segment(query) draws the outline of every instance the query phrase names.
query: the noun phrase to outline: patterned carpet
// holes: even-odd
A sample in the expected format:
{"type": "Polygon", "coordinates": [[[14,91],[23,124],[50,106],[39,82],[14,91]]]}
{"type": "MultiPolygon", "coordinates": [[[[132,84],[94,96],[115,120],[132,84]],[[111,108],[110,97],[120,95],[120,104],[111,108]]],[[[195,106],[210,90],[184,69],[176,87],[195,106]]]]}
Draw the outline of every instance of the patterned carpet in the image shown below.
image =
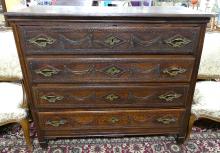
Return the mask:
{"type": "MultiPolygon", "coordinates": [[[[220,153],[220,124],[217,124],[213,127],[205,128],[200,125],[196,125],[193,129],[190,140],[183,145],[177,145],[173,136],[162,136],[140,137],[112,138],[110,139],[105,138],[83,139],[68,139],[50,140],[48,148],[46,150],[42,150],[39,145],[36,137],[36,133],[32,124],[31,129],[31,137],[33,141],[34,147],[33,153],[220,153]]],[[[20,128],[17,124],[13,124],[1,127],[0,128],[0,153],[25,153],[29,152],[23,138],[23,133],[20,128]]],[[[208,123],[209,126],[214,124],[213,123],[208,123]]]]}

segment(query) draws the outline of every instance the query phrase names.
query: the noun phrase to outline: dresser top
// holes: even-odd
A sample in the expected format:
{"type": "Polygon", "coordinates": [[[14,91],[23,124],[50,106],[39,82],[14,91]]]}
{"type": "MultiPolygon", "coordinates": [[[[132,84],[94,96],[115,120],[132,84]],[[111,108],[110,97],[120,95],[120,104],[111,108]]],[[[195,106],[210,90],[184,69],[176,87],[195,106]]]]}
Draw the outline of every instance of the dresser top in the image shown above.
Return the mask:
{"type": "Polygon", "coordinates": [[[89,6],[36,6],[34,7],[29,7],[9,12],[8,11],[5,15],[9,17],[21,17],[26,18],[33,17],[37,18],[46,17],[100,17],[179,17],[210,17],[213,15],[211,14],[202,12],[187,8],[183,7],[111,7],[89,6]]]}

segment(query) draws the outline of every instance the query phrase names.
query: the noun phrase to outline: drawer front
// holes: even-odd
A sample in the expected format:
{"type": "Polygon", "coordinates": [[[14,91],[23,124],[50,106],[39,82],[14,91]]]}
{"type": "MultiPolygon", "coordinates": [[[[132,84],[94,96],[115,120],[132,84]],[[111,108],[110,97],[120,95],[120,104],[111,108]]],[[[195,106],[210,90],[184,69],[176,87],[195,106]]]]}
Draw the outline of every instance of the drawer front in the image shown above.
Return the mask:
{"type": "Polygon", "coordinates": [[[169,134],[178,134],[183,130],[180,128],[175,128],[177,127],[171,128],[162,128],[158,127],[148,128],[144,128],[140,127],[142,128],[131,128],[121,129],[117,128],[111,129],[103,129],[99,130],[95,129],[80,129],[66,130],[62,130],[62,131],[58,129],[56,130],[44,129],[40,130],[44,133],[44,136],[51,139],[51,138],[64,137],[68,137],[66,138],[72,137],[76,138],[77,137],[81,138],[84,137],[105,137],[105,138],[109,136],[110,138],[114,137],[137,136],[154,135],[158,134],[159,135],[164,134],[162,135],[169,134]]]}
{"type": "Polygon", "coordinates": [[[69,23],[64,25],[50,26],[21,26],[20,28],[22,40],[24,40],[23,45],[24,50],[28,54],[118,54],[132,54],[136,53],[141,54],[159,54],[157,53],[166,54],[191,54],[196,51],[198,44],[198,40],[199,36],[200,28],[199,26],[187,26],[175,24],[157,24],[113,23],[69,23]]]}
{"type": "Polygon", "coordinates": [[[86,129],[90,130],[91,129],[117,129],[122,128],[120,129],[135,128],[171,128],[180,127],[183,121],[184,113],[184,109],[169,109],[165,110],[162,109],[158,110],[127,110],[121,111],[123,110],[111,111],[77,111],[47,112],[40,112],[38,113],[40,128],[46,130],[48,129],[53,130],[59,130],[86,129]]]}
{"type": "Polygon", "coordinates": [[[31,72],[32,81],[36,83],[54,83],[61,82],[59,83],[70,82],[91,82],[89,83],[96,82],[189,82],[191,78],[194,62],[194,58],[185,58],[157,56],[155,57],[141,57],[135,58],[121,57],[109,58],[105,57],[93,58],[31,58],[28,59],[29,68],[31,72]]]}
{"type": "Polygon", "coordinates": [[[131,107],[168,107],[183,106],[185,105],[189,87],[188,85],[174,85],[170,84],[166,85],[154,85],[144,86],[140,84],[136,85],[131,85],[127,84],[125,85],[104,85],[100,86],[94,85],[82,85],[78,86],[66,85],[40,85],[33,88],[35,100],[35,106],[43,108],[108,108],[131,107]]]}

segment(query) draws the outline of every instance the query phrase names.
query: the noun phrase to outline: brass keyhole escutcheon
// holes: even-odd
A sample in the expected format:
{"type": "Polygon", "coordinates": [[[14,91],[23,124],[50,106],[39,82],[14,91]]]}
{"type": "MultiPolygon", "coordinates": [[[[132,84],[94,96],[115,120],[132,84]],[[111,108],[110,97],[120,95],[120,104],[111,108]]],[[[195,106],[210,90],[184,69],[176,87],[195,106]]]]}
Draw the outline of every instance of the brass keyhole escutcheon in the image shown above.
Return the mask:
{"type": "Polygon", "coordinates": [[[111,117],[110,122],[114,124],[120,121],[119,120],[117,117],[116,117],[111,117]]]}

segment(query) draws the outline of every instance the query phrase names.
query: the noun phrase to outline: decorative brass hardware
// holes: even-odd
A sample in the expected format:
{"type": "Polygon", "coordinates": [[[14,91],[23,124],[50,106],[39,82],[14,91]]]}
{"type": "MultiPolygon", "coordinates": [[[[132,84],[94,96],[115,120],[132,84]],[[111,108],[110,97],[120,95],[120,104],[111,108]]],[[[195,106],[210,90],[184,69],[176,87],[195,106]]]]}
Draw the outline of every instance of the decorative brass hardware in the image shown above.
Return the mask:
{"type": "Polygon", "coordinates": [[[59,120],[47,121],[46,124],[49,125],[56,127],[60,127],[58,126],[63,125],[66,123],[67,123],[67,121],[63,119],[59,120]]]}
{"type": "Polygon", "coordinates": [[[37,70],[35,70],[35,73],[40,74],[46,77],[51,77],[52,75],[59,74],[57,73],[61,71],[53,67],[49,66],[46,66],[48,67],[41,68],[37,70]]]}
{"type": "Polygon", "coordinates": [[[175,36],[170,38],[167,40],[165,40],[165,43],[172,47],[177,48],[179,48],[188,44],[192,41],[180,35],[175,35],[175,36]]]}
{"type": "Polygon", "coordinates": [[[124,71],[116,66],[111,66],[103,70],[105,74],[112,76],[117,76],[123,72],[124,71]]]}
{"type": "Polygon", "coordinates": [[[119,122],[119,119],[116,117],[111,117],[110,122],[114,124],[114,123],[119,122]]]}
{"type": "Polygon", "coordinates": [[[165,74],[168,74],[173,77],[179,74],[187,72],[186,71],[186,69],[177,67],[170,67],[163,70],[164,75],[165,74]]]}
{"type": "Polygon", "coordinates": [[[165,117],[161,117],[157,119],[157,122],[168,125],[168,124],[175,123],[176,122],[176,118],[169,116],[163,116],[165,117]]]}
{"type": "Polygon", "coordinates": [[[43,48],[47,46],[48,45],[49,45],[53,44],[56,40],[48,36],[44,35],[40,34],[42,35],[39,35],[29,40],[30,43],[33,44],[37,45],[39,47],[43,47],[43,48]]]}
{"type": "Polygon", "coordinates": [[[106,96],[105,95],[105,99],[112,102],[116,100],[120,99],[120,96],[117,95],[112,93],[113,94],[110,94],[106,96]]]}
{"type": "Polygon", "coordinates": [[[47,101],[50,103],[56,103],[54,102],[59,101],[63,99],[65,97],[61,96],[57,96],[49,95],[46,95],[42,96],[39,98],[47,101]]]}
{"type": "Polygon", "coordinates": [[[159,96],[158,98],[164,100],[168,102],[173,101],[173,100],[181,97],[183,95],[173,92],[174,91],[169,91],[171,92],[168,92],[164,94],[159,96]]]}
{"type": "Polygon", "coordinates": [[[104,44],[109,45],[107,46],[114,47],[116,45],[117,45],[121,42],[123,41],[115,36],[112,36],[112,35],[108,37],[104,40],[104,44]]]}

